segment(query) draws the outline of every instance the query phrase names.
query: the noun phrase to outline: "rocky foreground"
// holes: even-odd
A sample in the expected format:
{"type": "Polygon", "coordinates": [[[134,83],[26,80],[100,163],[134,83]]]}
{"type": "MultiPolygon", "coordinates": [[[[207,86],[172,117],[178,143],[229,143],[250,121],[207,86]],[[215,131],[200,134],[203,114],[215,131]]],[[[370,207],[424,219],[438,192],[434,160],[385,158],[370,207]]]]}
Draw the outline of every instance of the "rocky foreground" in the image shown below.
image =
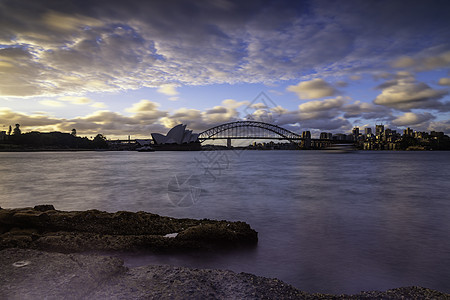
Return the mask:
{"type": "Polygon", "coordinates": [[[96,210],[80,211],[56,211],[52,205],[40,205],[33,208],[0,209],[0,249],[13,248],[11,247],[55,251],[69,253],[96,250],[101,251],[132,250],[167,251],[205,250],[221,247],[235,247],[241,245],[255,245],[257,241],[257,232],[244,222],[234,222],[210,220],[177,219],[144,212],[129,212],[123,211],[111,213],[96,210]]]}
{"type": "Polygon", "coordinates": [[[0,294],[2,299],[139,299],[449,299],[450,295],[419,287],[412,287],[395,289],[382,292],[365,292],[355,295],[342,295],[308,294],[278,280],[255,276],[250,274],[221,270],[194,269],[161,265],[152,265],[134,268],[126,268],[121,260],[117,258],[94,255],[52,253],[27,249],[16,249],[12,248],[0,251],[0,294]]]}
{"type": "Polygon", "coordinates": [[[399,288],[382,292],[365,292],[355,295],[341,295],[309,294],[299,290],[277,279],[271,279],[244,273],[236,273],[225,270],[194,269],[162,265],[152,265],[128,269],[119,258],[96,255],[86,255],[73,253],[91,250],[109,251],[120,250],[180,251],[253,245],[257,244],[257,234],[247,223],[208,220],[176,219],[143,212],[132,213],[128,212],[109,213],[96,210],[67,212],[55,210],[52,205],[41,205],[33,208],[7,209],[0,209],[0,299],[266,299],[450,299],[450,295],[420,287],[399,288]]]}

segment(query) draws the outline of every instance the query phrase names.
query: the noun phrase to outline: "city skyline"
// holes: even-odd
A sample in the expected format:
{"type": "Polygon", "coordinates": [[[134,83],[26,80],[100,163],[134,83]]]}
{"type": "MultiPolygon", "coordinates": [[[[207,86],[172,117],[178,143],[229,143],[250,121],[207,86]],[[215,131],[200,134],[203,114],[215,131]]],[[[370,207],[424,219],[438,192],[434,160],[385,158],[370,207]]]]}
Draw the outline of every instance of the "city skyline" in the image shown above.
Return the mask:
{"type": "Polygon", "coordinates": [[[165,133],[177,124],[187,124],[188,128],[198,132],[223,123],[269,115],[272,122],[295,132],[310,131],[313,136],[319,136],[320,132],[347,133],[354,127],[365,128],[380,124],[400,132],[408,126],[418,131],[450,133],[450,72],[450,22],[448,1],[348,1],[344,2],[324,1],[251,1],[243,3],[231,1],[178,1],[168,4],[163,2],[123,1],[38,1],[1,1],[0,6],[0,131],[8,131],[8,126],[19,123],[23,132],[35,130],[70,132],[74,127],[80,135],[91,136],[100,133],[110,138],[149,137],[151,132],[165,133]]]}

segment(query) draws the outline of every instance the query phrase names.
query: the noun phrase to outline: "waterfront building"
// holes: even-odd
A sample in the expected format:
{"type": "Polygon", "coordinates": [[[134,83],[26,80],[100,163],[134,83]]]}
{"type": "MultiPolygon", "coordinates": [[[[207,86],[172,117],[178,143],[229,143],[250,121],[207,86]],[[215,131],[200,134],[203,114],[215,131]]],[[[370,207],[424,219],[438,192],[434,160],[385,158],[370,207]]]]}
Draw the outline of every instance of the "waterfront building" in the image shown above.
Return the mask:
{"type": "Polygon", "coordinates": [[[186,130],[186,125],[180,124],[174,127],[165,135],[158,133],[151,133],[151,135],[155,144],[178,144],[178,145],[197,142],[198,134],[192,133],[192,130],[186,130]]]}
{"type": "Polygon", "coordinates": [[[354,127],[352,131],[352,134],[355,141],[358,139],[360,133],[359,132],[359,127],[354,127]]]}
{"type": "Polygon", "coordinates": [[[332,136],[333,137],[332,133],[322,132],[320,134],[320,139],[328,140],[332,140],[332,136]]]}
{"type": "Polygon", "coordinates": [[[372,129],[373,128],[367,127],[365,129],[365,135],[368,136],[372,135],[372,129]]]}
{"type": "Polygon", "coordinates": [[[347,136],[348,135],[339,133],[334,135],[333,136],[333,140],[336,140],[343,141],[347,140],[347,136]]]}
{"type": "Polygon", "coordinates": [[[303,131],[302,134],[302,138],[307,139],[311,139],[311,135],[310,131],[303,131]]]}
{"type": "Polygon", "coordinates": [[[303,141],[302,139],[301,144],[301,148],[305,149],[309,149],[311,146],[311,135],[310,131],[303,131],[302,134],[303,141]]]}

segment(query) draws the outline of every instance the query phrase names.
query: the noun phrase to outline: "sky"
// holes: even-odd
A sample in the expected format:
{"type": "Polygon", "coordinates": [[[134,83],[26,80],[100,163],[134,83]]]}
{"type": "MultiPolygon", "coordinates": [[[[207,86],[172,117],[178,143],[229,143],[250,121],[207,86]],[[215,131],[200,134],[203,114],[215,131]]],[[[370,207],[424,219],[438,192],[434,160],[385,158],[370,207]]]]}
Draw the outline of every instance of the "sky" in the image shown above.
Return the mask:
{"type": "Polygon", "coordinates": [[[181,122],[196,133],[220,124],[240,120],[255,120],[268,121],[298,133],[309,129],[315,138],[322,132],[349,133],[353,127],[374,127],[377,123],[400,132],[408,126],[418,131],[442,131],[450,135],[450,0],[413,0],[279,1],[175,0],[171,1],[101,0],[0,0],[0,131],[8,131],[9,126],[18,123],[22,131],[53,131],[70,132],[75,127],[79,136],[94,136],[100,132],[108,138],[149,138],[152,132],[164,133],[181,122]]]}

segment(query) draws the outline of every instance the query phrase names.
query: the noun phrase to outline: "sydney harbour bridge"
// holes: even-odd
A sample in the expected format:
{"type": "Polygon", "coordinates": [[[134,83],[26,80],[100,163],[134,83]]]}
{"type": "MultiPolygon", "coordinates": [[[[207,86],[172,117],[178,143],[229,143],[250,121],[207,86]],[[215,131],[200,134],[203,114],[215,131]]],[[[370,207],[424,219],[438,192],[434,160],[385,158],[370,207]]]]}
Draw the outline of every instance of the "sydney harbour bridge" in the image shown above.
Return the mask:
{"type": "Polygon", "coordinates": [[[222,139],[272,139],[294,141],[302,140],[309,137],[300,135],[276,125],[268,123],[256,121],[237,121],[219,125],[204,131],[199,134],[198,139],[201,143],[207,140],[222,139]]]}
{"type": "Polygon", "coordinates": [[[330,144],[330,140],[311,139],[310,131],[304,131],[301,135],[274,124],[257,121],[237,121],[233,122],[225,123],[211,128],[200,133],[197,140],[201,143],[210,140],[223,139],[227,139],[227,146],[231,147],[231,140],[235,139],[254,140],[285,140],[294,143],[301,144],[305,147],[316,146],[322,147],[330,144]]]}
{"type": "MultiPolygon", "coordinates": [[[[203,143],[212,140],[227,140],[227,146],[231,147],[231,141],[240,139],[241,140],[284,140],[292,143],[301,144],[305,146],[321,147],[329,145],[333,141],[318,139],[312,139],[309,131],[304,131],[300,134],[291,131],[277,125],[259,121],[235,121],[216,126],[199,133],[197,137],[197,142],[203,143]]],[[[185,131],[184,129],[187,125],[183,125],[183,132],[190,132],[189,135],[191,135],[193,131],[185,131]]],[[[173,127],[166,136],[169,136],[176,127],[173,127]]],[[[122,140],[119,142],[126,142],[126,140],[122,140]]],[[[129,139],[128,142],[132,142],[129,139]]]]}

